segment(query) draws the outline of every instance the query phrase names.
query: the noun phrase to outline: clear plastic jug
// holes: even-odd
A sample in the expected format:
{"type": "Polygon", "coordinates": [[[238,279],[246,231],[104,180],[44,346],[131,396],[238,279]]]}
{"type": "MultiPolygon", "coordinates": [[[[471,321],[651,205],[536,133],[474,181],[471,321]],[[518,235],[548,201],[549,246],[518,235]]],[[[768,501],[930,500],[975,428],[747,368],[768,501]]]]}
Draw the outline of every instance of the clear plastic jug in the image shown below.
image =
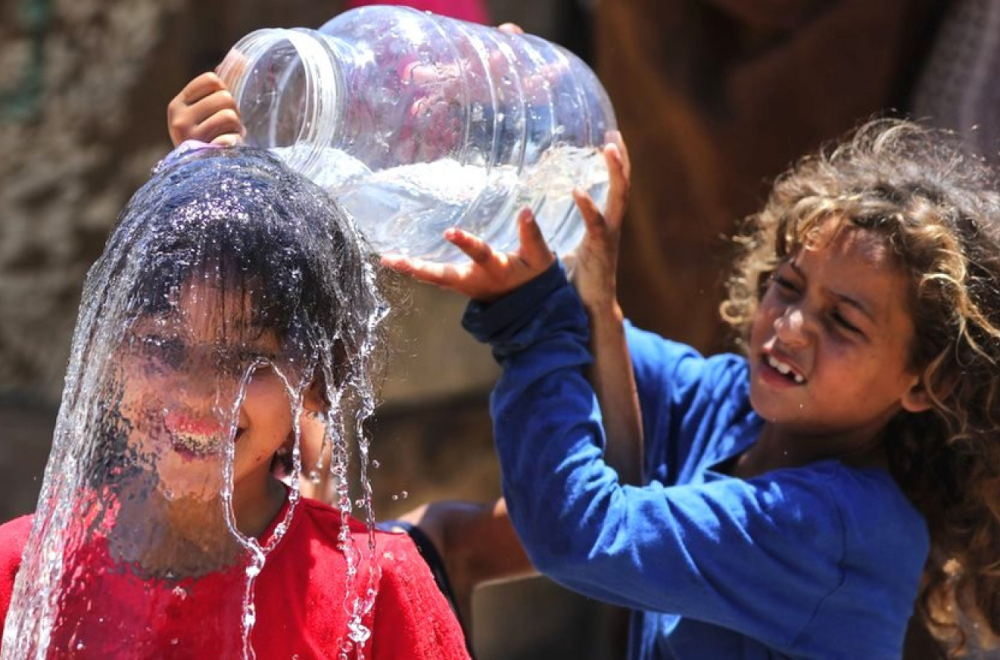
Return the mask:
{"type": "Polygon", "coordinates": [[[335,195],[377,250],[453,262],[463,257],[441,237],[446,228],[457,226],[481,236],[498,249],[511,250],[517,247],[516,212],[531,206],[551,247],[559,253],[574,247],[585,229],[570,195],[574,186],[583,187],[602,206],[607,194],[608,173],[600,149],[616,122],[609,98],[593,72],[570,51],[537,37],[516,34],[397,6],[365,6],[341,14],[318,29],[259,29],[240,40],[218,68],[238,104],[249,144],[275,150],[293,167],[335,195]]]}

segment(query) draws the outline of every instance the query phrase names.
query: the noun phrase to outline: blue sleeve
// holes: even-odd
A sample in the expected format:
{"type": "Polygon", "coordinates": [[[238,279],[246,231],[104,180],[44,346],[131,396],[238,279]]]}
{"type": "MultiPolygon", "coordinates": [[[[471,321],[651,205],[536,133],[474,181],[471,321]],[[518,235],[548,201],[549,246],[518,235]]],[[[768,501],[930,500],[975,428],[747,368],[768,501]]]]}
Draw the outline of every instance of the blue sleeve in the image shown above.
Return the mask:
{"type": "Polygon", "coordinates": [[[705,358],[691,347],[636,328],[626,321],[626,334],[638,391],[644,432],[645,481],[655,480],[667,485],[690,480],[705,461],[706,456],[716,456],[731,449],[730,444],[737,438],[716,431],[738,424],[749,424],[749,399],[745,394],[748,382],[745,358],[733,355],[721,355],[705,358]]]}
{"type": "MultiPolygon", "coordinates": [[[[784,647],[809,621],[824,596],[837,587],[842,577],[838,565],[844,554],[844,532],[835,501],[823,479],[810,478],[790,469],[782,480],[752,481],[725,479],[705,484],[668,487],[656,481],[640,488],[620,485],[616,473],[603,462],[601,420],[595,397],[584,370],[589,363],[587,317],[560,268],[555,267],[536,280],[493,305],[471,304],[464,320],[467,329],[490,344],[504,371],[490,399],[496,444],[510,517],[536,567],[557,581],[586,595],[627,607],[682,614],[737,630],[784,647]]],[[[649,385],[649,391],[672,386],[660,376],[659,386],[649,385]]],[[[646,358],[639,358],[636,371],[646,370],[646,358]]]]}

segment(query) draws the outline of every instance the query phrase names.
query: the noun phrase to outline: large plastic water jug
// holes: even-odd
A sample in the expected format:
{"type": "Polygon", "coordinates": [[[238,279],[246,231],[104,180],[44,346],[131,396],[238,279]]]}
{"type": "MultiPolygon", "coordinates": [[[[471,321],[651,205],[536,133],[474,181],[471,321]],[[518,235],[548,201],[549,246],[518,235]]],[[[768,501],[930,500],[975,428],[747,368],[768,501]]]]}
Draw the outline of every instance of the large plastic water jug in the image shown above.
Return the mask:
{"type": "Polygon", "coordinates": [[[366,6],[340,14],[319,29],[258,29],[237,42],[218,69],[235,96],[250,144],[275,150],[294,168],[326,188],[352,215],[375,249],[449,262],[462,256],[441,237],[445,229],[455,226],[474,232],[502,251],[517,248],[516,214],[523,206],[531,207],[551,247],[561,253],[575,246],[585,230],[570,194],[579,185],[603,205],[609,178],[600,148],[617,125],[607,94],[589,67],[564,48],[535,36],[516,34],[398,6],[366,6]]]}

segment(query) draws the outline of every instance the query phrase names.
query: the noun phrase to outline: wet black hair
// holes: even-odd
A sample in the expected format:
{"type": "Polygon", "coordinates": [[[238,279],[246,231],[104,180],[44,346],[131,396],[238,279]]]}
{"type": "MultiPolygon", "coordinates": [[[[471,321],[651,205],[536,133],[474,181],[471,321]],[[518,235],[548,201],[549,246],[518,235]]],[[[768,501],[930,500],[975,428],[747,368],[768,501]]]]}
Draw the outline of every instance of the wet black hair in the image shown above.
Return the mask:
{"type": "MultiPolygon", "coordinates": [[[[364,482],[369,452],[362,425],[374,406],[371,378],[384,306],[376,285],[375,259],[348,216],[327,193],[264,151],[247,148],[205,149],[170,156],[135,194],[120,215],[100,258],[89,271],[82,296],[61,406],[33,526],[15,590],[8,625],[22,641],[47,643],[61,616],[60,586],[80,578],[73,564],[90,541],[108,537],[124,506],[145,506],[153,491],[157,453],[132,442],[140,417],[129,414],[129,379],[155,373],[150,363],[130,360],[131,339],[145,329],[134,324],[149,317],[187,314],[181,303],[185,285],[198,283],[238,294],[219,298],[220,304],[239,300],[243,314],[221,310],[224,327],[230,318],[280,339],[280,350],[273,363],[291,389],[317,383],[329,405],[325,441],[331,442],[330,470],[348,476],[348,437],[357,444],[364,507],[369,524],[373,521],[370,486],[364,482]],[[342,395],[352,405],[345,416],[342,395]]],[[[335,483],[345,531],[353,501],[345,477],[335,483]]],[[[179,578],[211,568],[198,557],[180,566],[179,578]]],[[[168,544],[130,536],[145,533],[125,526],[122,542],[168,544]]],[[[360,556],[350,534],[344,556],[360,556]]],[[[149,526],[161,531],[171,524],[163,517],[149,526]]],[[[371,569],[368,589],[377,586],[377,575],[371,569]]],[[[178,494],[162,492],[154,496],[166,501],[178,494]]],[[[231,379],[216,392],[234,390],[231,379]]],[[[142,513],[162,517],[155,506],[142,513]]],[[[362,584],[347,593],[367,593],[362,584]]],[[[373,531],[368,545],[374,550],[373,531]]]]}
{"type": "MultiPolygon", "coordinates": [[[[263,149],[237,148],[207,148],[168,157],[124,207],[100,257],[88,274],[73,351],[91,364],[106,362],[110,370],[90,381],[104,394],[98,423],[97,453],[128,463],[121,418],[115,408],[123,379],[129,376],[114,371],[116,361],[91,350],[101,346],[122,347],[130,341],[127,329],[145,317],[167,315],[176,311],[182,286],[199,281],[232,296],[220,296],[218,301],[237,301],[243,308],[223,312],[224,323],[233,318],[256,335],[272,332],[281,344],[278,362],[296,365],[296,388],[312,384],[328,405],[338,400],[342,390],[370,396],[379,321],[385,310],[376,286],[375,257],[349,217],[330,195],[263,149]]],[[[85,403],[75,385],[72,363],[63,404],[85,403]]],[[[120,470],[101,470],[105,485],[114,475],[129,476],[120,470]]]]}
{"type": "Polygon", "coordinates": [[[363,294],[368,288],[363,280],[372,269],[369,250],[343,210],[328,195],[309,180],[291,171],[268,152],[249,148],[205,149],[177,157],[160,167],[123,210],[106,246],[105,257],[118,256],[112,280],[130,261],[139,267],[126,302],[134,316],[169,312],[178,288],[198,275],[217,286],[249,294],[249,320],[255,328],[304,345],[311,343],[303,334],[311,327],[324,328],[340,339],[339,353],[352,353],[363,328],[353,331],[344,325],[348,316],[366,317],[370,306],[381,302],[363,294]]]}

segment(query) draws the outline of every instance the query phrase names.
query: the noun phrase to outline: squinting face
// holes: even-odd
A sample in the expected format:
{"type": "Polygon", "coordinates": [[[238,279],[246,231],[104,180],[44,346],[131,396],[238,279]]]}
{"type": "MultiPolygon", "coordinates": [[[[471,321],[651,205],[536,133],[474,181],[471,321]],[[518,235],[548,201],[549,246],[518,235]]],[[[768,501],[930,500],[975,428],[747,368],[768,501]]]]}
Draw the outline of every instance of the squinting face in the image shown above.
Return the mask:
{"type": "Polygon", "coordinates": [[[918,375],[909,368],[908,356],[915,329],[907,307],[908,281],[880,236],[871,232],[849,227],[837,233],[831,221],[818,229],[816,244],[798,251],[779,266],[758,307],[750,331],[751,402],[756,412],[771,424],[817,443],[815,450],[832,455],[860,447],[874,439],[889,420],[900,410],[925,410],[924,398],[920,393],[918,375]]]}
{"type": "Polygon", "coordinates": [[[176,307],[167,315],[143,317],[132,327],[123,367],[123,391],[120,411],[130,429],[129,445],[144,458],[145,467],[156,472],[161,488],[170,497],[196,496],[207,500],[218,496],[221,487],[226,443],[234,440],[233,487],[236,499],[244,492],[260,490],[267,483],[272,456],[293,434],[293,417],[286,385],[270,363],[276,361],[281,347],[275,334],[244,324],[240,318],[247,306],[239,297],[207,286],[191,285],[182,288],[176,307]],[[242,377],[250,369],[254,369],[235,417],[232,413],[242,377]]]}

